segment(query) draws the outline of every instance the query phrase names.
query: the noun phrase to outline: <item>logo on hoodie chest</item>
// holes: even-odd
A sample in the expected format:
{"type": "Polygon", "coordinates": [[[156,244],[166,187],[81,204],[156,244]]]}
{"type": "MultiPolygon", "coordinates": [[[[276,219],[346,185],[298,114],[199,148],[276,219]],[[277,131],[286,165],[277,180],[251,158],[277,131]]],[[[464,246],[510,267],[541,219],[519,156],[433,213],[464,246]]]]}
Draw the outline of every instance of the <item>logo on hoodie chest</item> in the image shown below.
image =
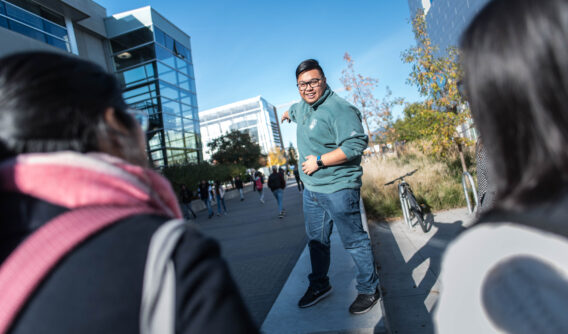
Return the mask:
{"type": "Polygon", "coordinates": [[[317,124],[317,119],[313,118],[315,119],[312,119],[311,124],[310,122],[309,129],[312,130],[313,130],[317,124]]]}

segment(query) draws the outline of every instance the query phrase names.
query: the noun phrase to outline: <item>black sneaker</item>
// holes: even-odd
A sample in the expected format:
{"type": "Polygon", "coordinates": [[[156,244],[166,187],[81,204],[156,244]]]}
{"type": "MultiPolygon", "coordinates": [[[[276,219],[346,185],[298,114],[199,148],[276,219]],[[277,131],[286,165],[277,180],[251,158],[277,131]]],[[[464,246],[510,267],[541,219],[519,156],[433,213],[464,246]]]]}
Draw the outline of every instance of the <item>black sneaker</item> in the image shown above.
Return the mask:
{"type": "Polygon", "coordinates": [[[314,290],[310,285],[307,290],[303,297],[299,300],[298,306],[301,308],[305,308],[314,305],[322,299],[326,297],[331,293],[332,289],[331,285],[322,290],[318,291],[314,290]]]}
{"type": "Polygon", "coordinates": [[[282,211],[279,215],[279,217],[281,220],[284,216],[284,214],[282,211]]]}
{"type": "Polygon", "coordinates": [[[359,294],[355,300],[351,305],[348,311],[353,314],[362,314],[368,312],[377,302],[380,298],[380,292],[378,286],[374,294],[359,294]]]}

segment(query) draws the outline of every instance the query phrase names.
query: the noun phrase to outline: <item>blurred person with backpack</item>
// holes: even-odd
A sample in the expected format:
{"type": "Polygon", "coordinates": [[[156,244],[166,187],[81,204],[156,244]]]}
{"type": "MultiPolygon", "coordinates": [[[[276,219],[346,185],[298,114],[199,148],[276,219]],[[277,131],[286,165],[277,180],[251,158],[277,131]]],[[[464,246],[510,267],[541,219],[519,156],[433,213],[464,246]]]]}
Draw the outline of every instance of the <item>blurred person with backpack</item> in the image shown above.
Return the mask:
{"type": "Polygon", "coordinates": [[[284,216],[284,212],[282,204],[283,194],[283,190],[286,186],[285,178],[284,180],[283,172],[279,172],[276,166],[272,166],[272,172],[269,177],[267,183],[268,186],[271,190],[277,202],[278,207],[279,217],[281,220],[284,216]]]}
{"type": "MultiPolygon", "coordinates": [[[[124,102],[120,85],[114,76],[97,65],[74,56],[48,52],[25,52],[0,58],[0,210],[2,217],[0,227],[0,333],[18,334],[23,333],[258,333],[232,278],[217,242],[203,235],[182,219],[178,201],[169,182],[148,167],[144,133],[124,102]]],[[[147,124],[143,113],[137,118],[147,124]]]]}
{"type": "Polygon", "coordinates": [[[264,182],[262,172],[258,171],[255,174],[254,184],[257,191],[258,191],[259,195],[260,202],[264,204],[264,197],[263,184],[264,182]]]}

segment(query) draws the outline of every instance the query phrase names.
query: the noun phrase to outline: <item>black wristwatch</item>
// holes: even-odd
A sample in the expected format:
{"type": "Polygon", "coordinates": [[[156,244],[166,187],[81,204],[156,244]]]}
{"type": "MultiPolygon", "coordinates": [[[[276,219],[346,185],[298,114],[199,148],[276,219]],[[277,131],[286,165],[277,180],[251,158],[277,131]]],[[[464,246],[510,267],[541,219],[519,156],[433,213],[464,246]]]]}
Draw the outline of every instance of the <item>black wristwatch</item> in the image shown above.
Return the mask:
{"type": "Polygon", "coordinates": [[[317,156],[317,165],[319,169],[323,168],[326,166],[323,163],[322,159],[321,161],[321,156],[317,156]]]}

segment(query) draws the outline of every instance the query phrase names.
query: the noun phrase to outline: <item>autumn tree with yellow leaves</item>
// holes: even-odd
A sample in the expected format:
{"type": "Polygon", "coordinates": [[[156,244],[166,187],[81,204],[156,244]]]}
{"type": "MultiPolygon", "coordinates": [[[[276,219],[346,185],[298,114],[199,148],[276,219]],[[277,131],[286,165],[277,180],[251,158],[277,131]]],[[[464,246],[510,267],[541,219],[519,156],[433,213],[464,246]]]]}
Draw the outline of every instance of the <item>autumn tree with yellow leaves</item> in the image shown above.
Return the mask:
{"type": "Polygon", "coordinates": [[[267,166],[269,167],[276,166],[280,166],[286,164],[286,158],[285,151],[280,148],[281,147],[275,146],[273,149],[268,152],[267,159],[267,166]]]}
{"type": "Polygon", "coordinates": [[[412,70],[407,81],[418,88],[420,93],[425,99],[415,110],[415,116],[421,121],[413,123],[421,125],[412,129],[420,137],[429,140],[428,150],[432,153],[439,156],[446,156],[453,148],[458,150],[463,171],[467,170],[463,152],[464,146],[470,145],[471,141],[461,136],[458,132],[458,127],[471,119],[470,111],[458,89],[458,83],[462,76],[462,72],[458,62],[459,52],[455,47],[449,48],[444,56],[436,56],[437,46],[433,45],[427,34],[425,16],[420,10],[412,21],[413,30],[417,45],[406,50],[402,54],[402,60],[412,65],[412,70]]]}

